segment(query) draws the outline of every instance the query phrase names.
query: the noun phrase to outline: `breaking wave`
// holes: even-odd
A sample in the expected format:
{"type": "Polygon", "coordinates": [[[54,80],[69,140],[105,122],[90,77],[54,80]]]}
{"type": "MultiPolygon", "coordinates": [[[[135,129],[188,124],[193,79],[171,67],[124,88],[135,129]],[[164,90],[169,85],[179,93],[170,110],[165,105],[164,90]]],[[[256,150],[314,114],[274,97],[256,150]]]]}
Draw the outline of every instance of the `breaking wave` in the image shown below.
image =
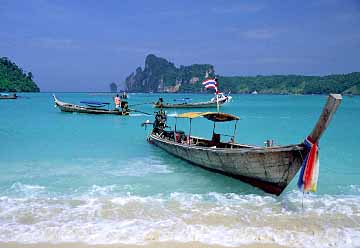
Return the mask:
{"type": "Polygon", "coordinates": [[[197,241],[206,244],[216,244],[226,246],[235,246],[256,243],[281,245],[295,247],[352,247],[360,243],[360,195],[304,195],[295,191],[285,193],[283,197],[263,196],[252,194],[245,195],[229,193],[224,194],[213,192],[205,194],[194,194],[178,192],[146,196],[133,195],[131,186],[108,185],[104,186],[93,185],[86,190],[76,190],[71,194],[54,196],[43,186],[14,183],[0,199],[0,242],[40,243],[83,242],[90,244],[146,244],[150,242],[164,242],[168,241],[187,242],[197,241]]]}

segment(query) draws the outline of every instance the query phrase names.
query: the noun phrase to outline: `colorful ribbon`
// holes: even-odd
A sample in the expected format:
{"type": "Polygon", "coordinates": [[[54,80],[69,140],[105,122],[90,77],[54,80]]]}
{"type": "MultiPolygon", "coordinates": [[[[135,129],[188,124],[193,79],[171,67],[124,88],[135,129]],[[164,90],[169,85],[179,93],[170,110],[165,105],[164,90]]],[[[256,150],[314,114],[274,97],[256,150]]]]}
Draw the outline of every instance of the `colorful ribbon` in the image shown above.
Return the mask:
{"type": "Polygon", "coordinates": [[[312,142],[311,137],[307,137],[304,142],[305,146],[307,150],[307,154],[302,164],[301,170],[298,182],[298,188],[304,192],[315,192],[317,189],[317,185],[319,170],[319,156],[318,147],[316,143],[312,142]]]}

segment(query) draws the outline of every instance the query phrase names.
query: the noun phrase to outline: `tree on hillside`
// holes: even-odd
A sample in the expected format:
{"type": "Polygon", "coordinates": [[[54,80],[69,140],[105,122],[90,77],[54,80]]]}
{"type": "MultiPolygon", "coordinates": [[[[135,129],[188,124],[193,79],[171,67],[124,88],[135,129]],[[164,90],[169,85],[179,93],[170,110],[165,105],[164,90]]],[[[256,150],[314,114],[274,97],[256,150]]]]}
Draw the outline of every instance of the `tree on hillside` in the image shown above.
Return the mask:
{"type": "Polygon", "coordinates": [[[32,72],[28,72],[27,77],[30,79],[28,80],[32,80],[33,79],[33,75],[32,72]]]}
{"type": "Polygon", "coordinates": [[[0,60],[0,92],[38,92],[41,90],[39,88],[33,80],[33,75],[31,72],[25,73],[23,69],[19,67],[9,59],[3,56],[0,60]]]}
{"type": "Polygon", "coordinates": [[[117,92],[117,86],[113,81],[110,85],[110,91],[113,92],[117,92]]]}

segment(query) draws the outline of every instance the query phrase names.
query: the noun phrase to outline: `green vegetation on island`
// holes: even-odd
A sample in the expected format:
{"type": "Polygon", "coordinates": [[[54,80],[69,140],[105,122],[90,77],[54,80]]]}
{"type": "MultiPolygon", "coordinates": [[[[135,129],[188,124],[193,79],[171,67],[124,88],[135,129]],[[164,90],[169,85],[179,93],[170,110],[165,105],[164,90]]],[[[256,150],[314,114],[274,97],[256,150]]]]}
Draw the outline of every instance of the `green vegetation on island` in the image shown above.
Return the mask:
{"type": "Polygon", "coordinates": [[[355,94],[360,94],[360,72],[352,72],[354,73],[323,76],[313,76],[291,75],[256,76],[254,77],[220,77],[219,80],[222,90],[230,90],[237,93],[250,93],[256,90],[258,93],[271,94],[325,94],[332,93],[355,94]]]}
{"type": "Polygon", "coordinates": [[[26,73],[14,63],[7,58],[3,56],[0,60],[0,92],[39,92],[40,90],[36,84],[33,80],[33,74],[30,72],[26,73]]]}
{"type": "MultiPolygon", "coordinates": [[[[283,75],[259,76],[218,76],[221,91],[236,93],[250,93],[255,91],[265,94],[326,94],[331,93],[354,94],[360,94],[360,72],[352,72],[354,73],[323,76],[283,75]]],[[[205,91],[201,83],[204,79],[215,76],[215,71],[213,66],[208,64],[198,64],[187,66],[181,66],[178,68],[172,63],[163,58],[157,57],[154,55],[147,55],[145,62],[145,68],[138,67],[135,72],[126,78],[126,86],[128,91],[135,92],[191,92],[196,93],[205,91]]]]}

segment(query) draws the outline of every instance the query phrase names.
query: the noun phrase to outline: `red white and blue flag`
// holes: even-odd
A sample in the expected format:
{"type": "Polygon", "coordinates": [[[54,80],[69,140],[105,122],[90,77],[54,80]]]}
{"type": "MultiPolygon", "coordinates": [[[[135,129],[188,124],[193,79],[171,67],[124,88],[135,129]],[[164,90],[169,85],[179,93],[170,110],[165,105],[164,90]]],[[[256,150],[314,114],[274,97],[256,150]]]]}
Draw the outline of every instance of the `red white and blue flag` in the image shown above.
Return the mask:
{"type": "Polygon", "coordinates": [[[215,79],[206,79],[206,80],[202,82],[202,83],[206,89],[208,89],[212,88],[216,90],[216,93],[218,93],[218,87],[217,89],[218,84],[215,79]]]}

